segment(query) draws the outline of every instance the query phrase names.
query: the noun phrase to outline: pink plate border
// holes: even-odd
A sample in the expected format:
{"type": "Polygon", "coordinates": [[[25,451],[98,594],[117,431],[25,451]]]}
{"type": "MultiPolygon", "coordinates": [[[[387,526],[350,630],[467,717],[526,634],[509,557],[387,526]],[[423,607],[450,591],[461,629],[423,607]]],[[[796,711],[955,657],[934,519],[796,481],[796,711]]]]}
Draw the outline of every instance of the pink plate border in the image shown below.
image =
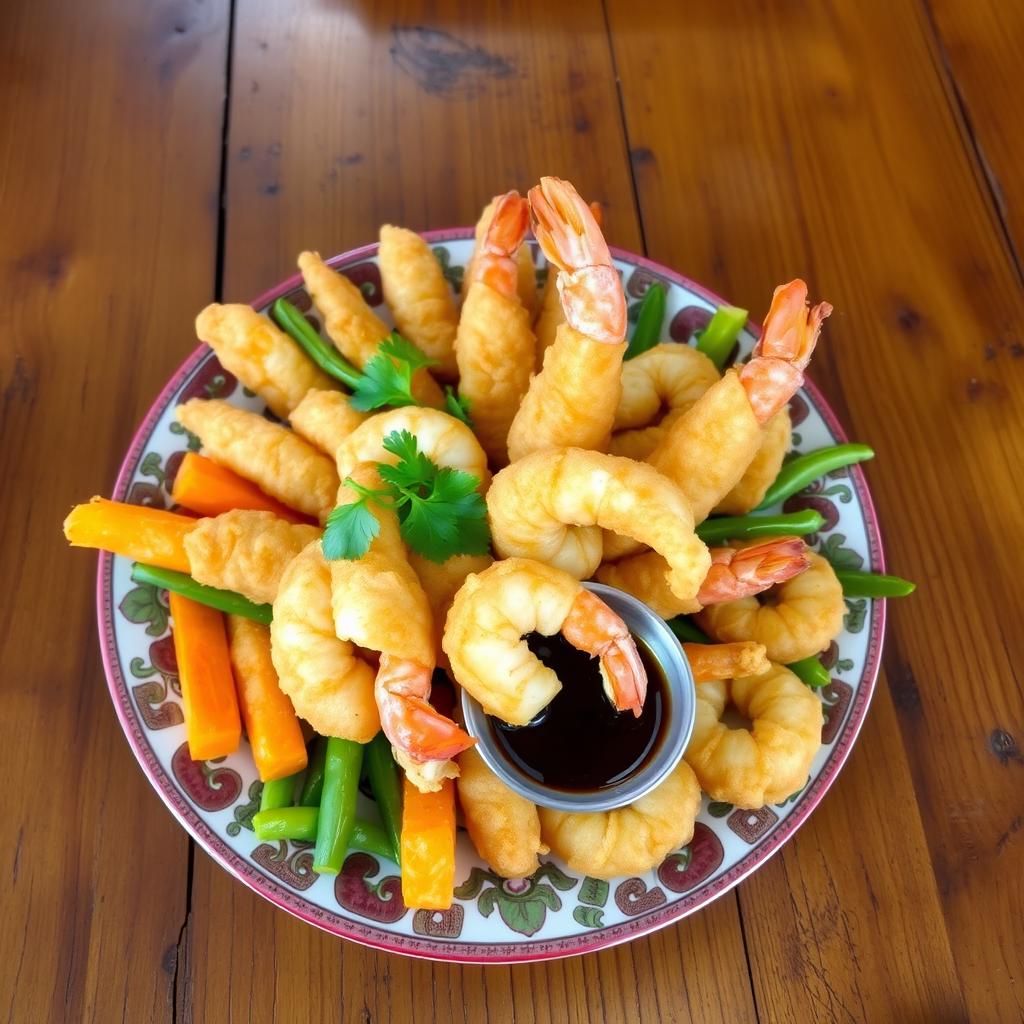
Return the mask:
{"type": "MultiPolygon", "coordinates": [[[[733,867],[682,899],[628,921],[577,937],[516,943],[454,943],[403,936],[332,913],[300,897],[233,851],[202,820],[162,769],[139,725],[117,655],[113,621],[112,580],[113,555],[100,554],[96,590],[100,646],[108,687],[119,720],[136,760],[170,811],[206,852],[243,883],[278,907],[328,932],[380,950],[435,960],[470,963],[521,963],[583,954],[625,942],[682,919],[730,890],[772,856],[804,822],[828,791],[849,755],[861,729],[877,681],[886,621],[886,601],[873,601],[866,667],[844,726],[823,769],[780,826],[733,867]]],[[[176,393],[210,353],[202,344],[186,360],[159,394],[136,432],[120,468],[112,495],[123,501],[135,467],[156,423],[176,393]]],[[[854,466],[849,474],[864,511],[872,568],[886,570],[876,511],[861,466],[854,466]]],[[[716,306],[726,301],[692,280],[642,256],[612,246],[614,256],[674,282],[716,306]]],[[[809,379],[803,386],[831,431],[843,442],[847,433],[817,387],[809,379]]],[[[259,309],[301,284],[298,273],[258,297],[251,305],[259,309]]],[[[472,227],[426,231],[423,236],[433,244],[472,237],[472,227]]],[[[376,254],[376,242],[331,258],[330,265],[349,264],[376,254]]],[[[756,337],[760,328],[752,322],[747,327],[756,337]]]]}

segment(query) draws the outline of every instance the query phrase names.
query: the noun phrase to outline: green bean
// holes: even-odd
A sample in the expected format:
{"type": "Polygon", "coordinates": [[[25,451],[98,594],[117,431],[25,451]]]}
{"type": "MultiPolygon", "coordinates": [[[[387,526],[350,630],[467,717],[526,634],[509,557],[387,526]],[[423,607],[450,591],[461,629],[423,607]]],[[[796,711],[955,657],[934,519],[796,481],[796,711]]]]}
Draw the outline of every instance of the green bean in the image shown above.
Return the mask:
{"type": "Polygon", "coordinates": [[[628,346],[623,358],[629,360],[652,348],[660,341],[666,306],[666,289],[659,281],[649,285],[640,302],[636,323],[628,346]]]}
{"type": "Polygon", "coordinates": [[[323,736],[317,736],[314,741],[299,801],[300,806],[319,806],[323,789],[325,761],[327,745],[327,738],[323,736]]]}
{"type": "Polygon", "coordinates": [[[801,490],[813,481],[834,470],[865,461],[874,457],[874,451],[869,446],[861,444],[844,444],[816,450],[803,454],[785,463],[757,509],[767,508],[782,502],[801,490]]]}
{"type": "Polygon", "coordinates": [[[812,508],[792,513],[760,516],[754,515],[730,517],[711,517],[697,526],[696,533],[705,544],[713,544],[732,539],[753,539],[759,537],[801,535],[815,532],[823,526],[825,521],[821,514],[812,508]]]}
{"type": "Polygon", "coordinates": [[[898,576],[851,570],[836,570],[836,575],[843,588],[843,592],[846,597],[880,598],[909,596],[916,588],[916,584],[898,576]]]}
{"type": "MultiPolygon", "coordinates": [[[[829,684],[832,680],[829,673],[817,657],[809,657],[788,665],[787,668],[800,678],[806,685],[814,689],[818,689],[829,684]]],[[[676,616],[667,623],[681,642],[710,644],[712,641],[685,616],[676,616]]]]}
{"type": "Polygon", "coordinates": [[[379,732],[367,746],[365,756],[371,789],[379,810],[386,831],[394,850],[393,858],[397,862],[400,845],[402,814],[401,784],[389,741],[383,732],[379,732]]]}
{"type": "Polygon", "coordinates": [[[303,350],[322,370],[351,389],[355,388],[362,374],[335,350],[327,345],[296,307],[283,298],[278,298],[271,307],[271,315],[277,323],[303,350]]]}
{"type": "Polygon", "coordinates": [[[313,864],[313,868],[320,873],[338,874],[341,869],[354,826],[360,769],[363,755],[363,747],[355,742],[330,736],[326,748],[324,779],[313,864]]]}
{"type": "MultiPolygon", "coordinates": [[[[320,808],[297,806],[261,811],[253,816],[253,826],[257,838],[264,841],[272,841],[286,839],[302,842],[312,842],[316,841],[320,812],[320,808]]],[[[374,823],[356,819],[353,826],[348,848],[373,853],[391,860],[395,859],[389,839],[382,828],[374,823]]]]}
{"type": "Polygon", "coordinates": [[[812,656],[789,664],[787,668],[797,676],[809,687],[813,689],[819,689],[830,684],[831,680],[830,673],[817,657],[812,656]]]}
{"type": "Polygon", "coordinates": [[[137,583],[147,584],[178,593],[197,602],[230,614],[239,615],[269,626],[272,618],[272,606],[268,604],[256,604],[237,593],[200,584],[187,574],[134,562],[131,573],[132,580],[137,583]]]}
{"type": "Polygon", "coordinates": [[[718,308],[705,328],[698,334],[696,347],[713,361],[719,370],[723,369],[724,365],[748,319],[748,311],[737,307],[723,306],[718,308]]]}
{"type": "Polygon", "coordinates": [[[262,789],[260,805],[260,811],[266,811],[288,807],[292,806],[298,773],[279,779],[265,782],[262,789]]]}

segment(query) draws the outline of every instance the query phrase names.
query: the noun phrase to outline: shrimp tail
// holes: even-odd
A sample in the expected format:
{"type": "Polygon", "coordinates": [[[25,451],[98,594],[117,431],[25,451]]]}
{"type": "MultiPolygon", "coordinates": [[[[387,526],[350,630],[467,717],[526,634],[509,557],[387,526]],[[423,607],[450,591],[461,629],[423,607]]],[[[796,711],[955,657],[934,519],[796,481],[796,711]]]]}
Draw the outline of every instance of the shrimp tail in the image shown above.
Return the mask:
{"type": "Polygon", "coordinates": [[[545,177],[528,193],[534,233],[549,262],[560,269],[557,284],[567,322],[579,332],[598,341],[616,345],[624,341],[626,326],[626,309],[624,295],[608,248],[593,212],[571,184],[555,177],[545,177]]]}
{"type": "Polygon", "coordinates": [[[494,213],[472,262],[471,273],[472,279],[481,281],[506,297],[514,298],[518,297],[518,263],[516,254],[522,244],[529,225],[529,210],[526,202],[517,191],[513,190],[495,199],[494,213]]]}
{"type": "Polygon", "coordinates": [[[476,740],[463,731],[455,722],[440,714],[427,700],[430,690],[430,669],[411,661],[382,654],[375,684],[375,696],[381,720],[381,726],[391,744],[415,762],[442,761],[452,758],[475,744],[476,740]]]}
{"type": "Polygon", "coordinates": [[[808,310],[806,282],[797,279],[775,289],[771,305],[763,325],[762,334],[748,361],[740,370],[740,377],[758,422],[764,424],[786,404],[803,382],[803,371],[812,356],[823,321],[832,313],[832,305],[823,301],[808,310]]]}
{"type": "Polygon", "coordinates": [[[625,624],[602,600],[589,591],[582,589],[573,603],[561,631],[566,640],[576,648],[598,658],[605,691],[618,711],[630,711],[639,718],[646,698],[647,676],[634,641],[625,624]]]}
{"type": "Polygon", "coordinates": [[[715,604],[753,595],[800,574],[810,566],[806,545],[799,537],[774,538],[741,549],[725,548],[711,549],[712,565],[697,595],[697,600],[703,605],[715,604]]]}
{"type": "Polygon", "coordinates": [[[753,641],[742,641],[724,644],[683,643],[683,649],[691,668],[696,683],[759,675],[771,668],[764,645],[753,641]]]}

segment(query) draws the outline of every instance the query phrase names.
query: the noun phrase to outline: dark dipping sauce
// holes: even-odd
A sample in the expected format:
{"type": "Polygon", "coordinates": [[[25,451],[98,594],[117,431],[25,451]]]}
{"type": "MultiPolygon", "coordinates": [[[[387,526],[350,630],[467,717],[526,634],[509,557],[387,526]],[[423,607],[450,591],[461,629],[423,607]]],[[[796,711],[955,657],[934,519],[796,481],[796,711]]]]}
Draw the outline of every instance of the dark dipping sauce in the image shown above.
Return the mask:
{"type": "Polygon", "coordinates": [[[638,719],[631,711],[617,712],[605,694],[598,661],[573,647],[560,634],[548,637],[535,633],[526,638],[530,648],[544,664],[556,672],[564,687],[532,723],[518,728],[489,717],[494,736],[509,760],[529,777],[550,788],[575,793],[599,791],[623,782],[643,767],[660,745],[670,714],[668,686],[662,668],[643,641],[634,637],[648,680],[644,709],[638,719]]]}

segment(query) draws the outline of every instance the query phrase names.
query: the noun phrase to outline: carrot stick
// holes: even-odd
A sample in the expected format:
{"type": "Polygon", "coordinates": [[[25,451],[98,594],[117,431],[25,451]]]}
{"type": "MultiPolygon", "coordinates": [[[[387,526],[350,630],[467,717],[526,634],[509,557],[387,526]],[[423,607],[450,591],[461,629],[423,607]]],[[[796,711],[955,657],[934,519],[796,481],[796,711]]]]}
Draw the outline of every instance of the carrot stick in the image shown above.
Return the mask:
{"type": "Polygon", "coordinates": [[[170,591],[169,599],[173,628],[174,645],[182,693],[184,714],[190,755],[193,760],[208,760],[226,756],[237,749],[241,735],[241,725],[222,613],[170,591]]]}
{"type": "Polygon", "coordinates": [[[448,909],[452,904],[455,869],[455,789],[451,779],[445,779],[439,792],[423,793],[405,777],[403,781],[403,809],[401,839],[401,879],[403,899],[407,907],[437,910],[448,909]]]}
{"type": "Polygon", "coordinates": [[[64,534],[72,546],[102,549],[138,561],[163,568],[189,573],[190,566],[184,545],[184,536],[195,527],[196,519],[158,509],[94,497],[88,503],[75,506],[64,521],[64,534]]]}
{"type": "Polygon", "coordinates": [[[208,458],[193,452],[187,452],[174,479],[172,498],[174,502],[201,515],[213,517],[235,509],[270,511],[279,517],[294,523],[311,523],[311,519],[292,509],[266,494],[250,481],[208,458]]]}
{"type": "Polygon", "coordinates": [[[231,659],[239,705],[256,766],[261,780],[265,783],[292,775],[307,767],[307,753],[299,722],[289,699],[280,689],[278,677],[271,660],[269,628],[244,617],[229,615],[227,620],[231,659]]]}

